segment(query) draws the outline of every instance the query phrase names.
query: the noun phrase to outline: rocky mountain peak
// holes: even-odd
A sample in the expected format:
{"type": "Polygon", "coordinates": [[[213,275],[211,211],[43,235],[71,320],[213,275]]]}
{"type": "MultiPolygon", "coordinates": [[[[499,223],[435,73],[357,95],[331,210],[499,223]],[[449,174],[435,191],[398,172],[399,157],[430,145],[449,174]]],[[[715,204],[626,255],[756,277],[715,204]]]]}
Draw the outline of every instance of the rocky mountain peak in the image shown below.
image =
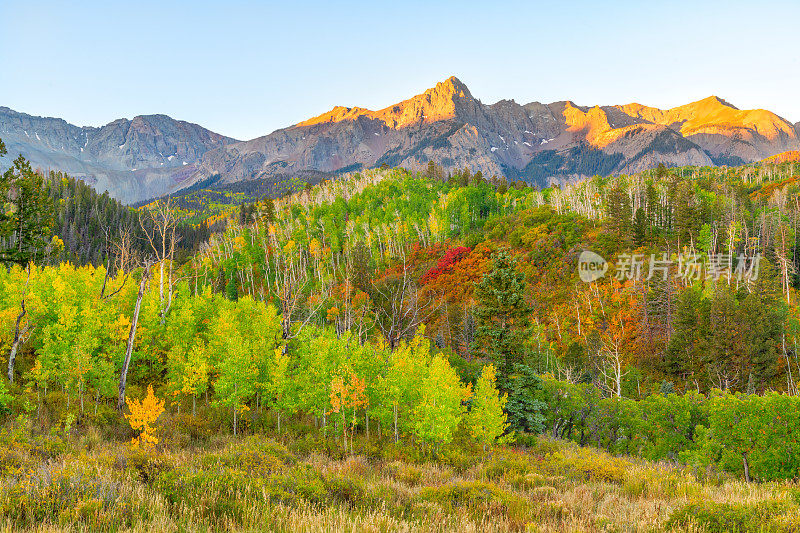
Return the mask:
{"type": "Polygon", "coordinates": [[[739,110],[739,108],[720,97],[713,95],[688,105],[692,106],[693,105],[699,107],[711,108],[726,107],[735,110],[739,110]]]}
{"type": "Polygon", "coordinates": [[[367,115],[372,112],[366,108],[354,107],[336,106],[327,112],[302,122],[296,124],[297,127],[310,126],[326,123],[334,123],[349,120],[354,120],[363,115],[367,115]]]}
{"type": "Polygon", "coordinates": [[[336,106],[330,111],[297,124],[298,127],[306,127],[321,124],[356,120],[360,117],[364,117],[382,122],[386,126],[392,128],[401,128],[416,124],[436,122],[455,118],[461,108],[470,108],[475,101],[466,85],[459,80],[454,75],[422,93],[390,107],[375,111],[358,107],[349,108],[342,106],[336,106]]]}
{"type": "Polygon", "coordinates": [[[579,107],[569,101],[565,103],[564,116],[568,130],[572,132],[579,132],[584,135],[587,139],[592,140],[601,133],[611,129],[606,112],[598,106],[593,107],[588,109],[579,107]]]}
{"type": "Polygon", "coordinates": [[[467,86],[456,77],[452,76],[445,80],[437,83],[435,87],[429,89],[424,93],[434,95],[438,98],[447,98],[451,99],[456,98],[473,98],[467,86]]]}

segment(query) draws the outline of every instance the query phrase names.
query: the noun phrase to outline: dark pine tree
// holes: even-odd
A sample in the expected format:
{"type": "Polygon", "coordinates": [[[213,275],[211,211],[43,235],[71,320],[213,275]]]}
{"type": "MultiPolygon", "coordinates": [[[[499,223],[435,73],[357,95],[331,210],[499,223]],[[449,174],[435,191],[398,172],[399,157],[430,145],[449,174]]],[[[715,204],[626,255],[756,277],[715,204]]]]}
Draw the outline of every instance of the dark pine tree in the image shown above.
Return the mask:
{"type": "Polygon", "coordinates": [[[627,242],[630,238],[631,218],[632,212],[629,194],[620,186],[616,185],[608,192],[606,200],[606,226],[611,233],[615,235],[623,242],[627,242]]]}
{"type": "Polygon", "coordinates": [[[763,259],[760,266],[758,279],[739,307],[740,316],[739,323],[742,329],[747,361],[748,361],[754,388],[760,393],[773,385],[780,372],[780,361],[782,338],[785,330],[788,311],[785,301],[781,298],[781,290],[774,269],[763,259]]]}
{"type": "Polygon", "coordinates": [[[524,298],[526,285],[523,274],[516,269],[517,263],[505,252],[500,252],[495,255],[493,267],[476,287],[475,294],[477,305],[475,312],[476,326],[474,349],[483,353],[494,362],[498,372],[498,383],[504,390],[508,390],[508,380],[516,364],[522,364],[524,357],[524,341],[529,330],[531,309],[524,298]]]}
{"type": "Polygon", "coordinates": [[[54,219],[54,202],[47,192],[43,176],[33,171],[29,162],[21,154],[0,178],[0,203],[3,207],[0,217],[0,261],[8,263],[26,264],[41,257],[52,238],[54,219]]]}
{"type": "Polygon", "coordinates": [[[648,235],[649,225],[647,216],[642,208],[638,208],[635,213],[633,223],[633,233],[634,243],[636,247],[646,246],[648,239],[648,235]]]}

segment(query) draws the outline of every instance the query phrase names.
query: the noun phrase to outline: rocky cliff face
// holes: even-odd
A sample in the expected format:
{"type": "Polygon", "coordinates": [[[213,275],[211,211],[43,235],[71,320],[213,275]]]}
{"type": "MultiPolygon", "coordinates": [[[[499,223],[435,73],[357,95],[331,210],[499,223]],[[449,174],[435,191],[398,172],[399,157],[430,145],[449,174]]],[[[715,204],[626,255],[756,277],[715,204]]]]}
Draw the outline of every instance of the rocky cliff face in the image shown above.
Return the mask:
{"type": "Polygon", "coordinates": [[[664,163],[668,165],[739,164],[759,160],[784,151],[800,148],[797,126],[765,110],[740,110],[716,96],[666,111],[641,105],[580,107],[572,102],[518,104],[508,99],[490,105],[482,104],[459,79],[452,77],[417,96],[381,110],[337,107],[322,115],[250,141],[227,145],[202,156],[195,180],[219,173],[228,182],[279,175],[309,168],[331,172],[388,164],[422,169],[431,160],[450,169],[469,167],[473,171],[481,170],[485,175],[503,175],[543,183],[594,174],[637,172],[664,163]]]}
{"type": "Polygon", "coordinates": [[[31,161],[34,167],[64,171],[83,179],[100,191],[107,191],[113,196],[125,202],[135,202],[182,188],[184,182],[191,182],[196,172],[196,163],[208,151],[235,141],[194,124],[175,120],[165,115],[138,116],[131,120],[120,119],[99,128],[74,126],[60,119],[37,117],[0,107],[0,134],[8,148],[9,156],[0,160],[0,168],[8,168],[13,157],[20,153],[31,161]]]}

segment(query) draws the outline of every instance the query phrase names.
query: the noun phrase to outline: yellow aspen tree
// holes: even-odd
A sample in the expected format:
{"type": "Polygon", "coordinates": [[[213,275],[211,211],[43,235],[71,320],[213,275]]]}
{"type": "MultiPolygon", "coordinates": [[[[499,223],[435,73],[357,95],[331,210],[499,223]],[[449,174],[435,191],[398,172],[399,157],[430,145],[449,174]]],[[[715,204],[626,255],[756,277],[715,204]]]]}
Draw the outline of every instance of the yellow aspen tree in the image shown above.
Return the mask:
{"type": "Polygon", "coordinates": [[[158,440],[155,436],[155,429],[153,425],[164,410],[164,401],[155,396],[153,390],[152,385],[149,384],[146,396],[140,401],[135,399],[127,398],[126,400],[130,413],[125,416],[132,428],[140,431],[139,435],[131,441],[131,445],[135,448],[142,447],[151,447],[157,444],[158,440]]]}
{"type": "Polygon", "coordinates": [[[331,412],[336,413],[341,413],[343,428],[343,441],[346,449],[347,445],[347,434],[348,424],[346,410],[352,409],[353,416],[349,423],[350,425],[350,446],[351,454],[353,451],[353,437],[355,426],[357,422],[356,412],[358,408],[365,405],[367,401],[367,397],[365,391],[366,386],[364,380],[357,377],[355,373],[351,371],[347,381],[341,376],[336,376],[332,379],[331,386],[330,400],[331,404],[331,412]]]}
{"type": "Polygon", "coordinates": [[[462,402],[468,398],[469,390],[462,385],[456,372],[441,355],[435,355],[431,361],[428,367],[426,376],[417,385],[420,392],[420,397],[414,408],[412,429],[417,438],[428,444],[432,444],[436,450],[440,445],[449,443],[464,413],[465,408],[462,402]]]}
{"type": "Polygon", "coordinates": [[[496,371],[494,365],[490,364],[484,366],[481,375],[476,382],[475,391],[468,416],[468,424],[471,435],[482,445],[485,451],[505,432],[508,427],[506,414],[503,410],[508,400],[506,394],[500,395],[496,383],[496,371]]]}

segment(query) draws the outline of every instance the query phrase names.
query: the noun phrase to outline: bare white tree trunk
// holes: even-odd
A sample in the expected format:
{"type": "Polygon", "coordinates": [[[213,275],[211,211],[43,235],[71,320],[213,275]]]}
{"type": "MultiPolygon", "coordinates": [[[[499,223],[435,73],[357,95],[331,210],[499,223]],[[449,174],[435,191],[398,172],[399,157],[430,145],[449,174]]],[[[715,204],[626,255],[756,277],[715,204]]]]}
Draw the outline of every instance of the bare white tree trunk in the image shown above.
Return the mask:
{"type": "Polygon", "coordinates": [[[118,401],[117,405],[117,409],[121,411],[123,409],[125,401],[125,393],[127,381],[127,375],[135,339],[136,331],[141,308],[141,304],[150,275],[152,263],[145,263],[135,305],[127,343],[125,356],[120,376],[118,401]]]}
{"type": "Polygon", "coordinates": [[[31,265],[29,262],[26,267],[26,281],[22,293],[20,306],[21,310],[16,319],[15,323],[14,336],[8,358],[8,365],[7,376],[10,383],[14,383],[14,376],[15,362],[19,347],[24,341],[26,334],[29,330],[29,326],[21,327],[22,321],[27,313],[25,301],[30,278],[31,265]]]}

